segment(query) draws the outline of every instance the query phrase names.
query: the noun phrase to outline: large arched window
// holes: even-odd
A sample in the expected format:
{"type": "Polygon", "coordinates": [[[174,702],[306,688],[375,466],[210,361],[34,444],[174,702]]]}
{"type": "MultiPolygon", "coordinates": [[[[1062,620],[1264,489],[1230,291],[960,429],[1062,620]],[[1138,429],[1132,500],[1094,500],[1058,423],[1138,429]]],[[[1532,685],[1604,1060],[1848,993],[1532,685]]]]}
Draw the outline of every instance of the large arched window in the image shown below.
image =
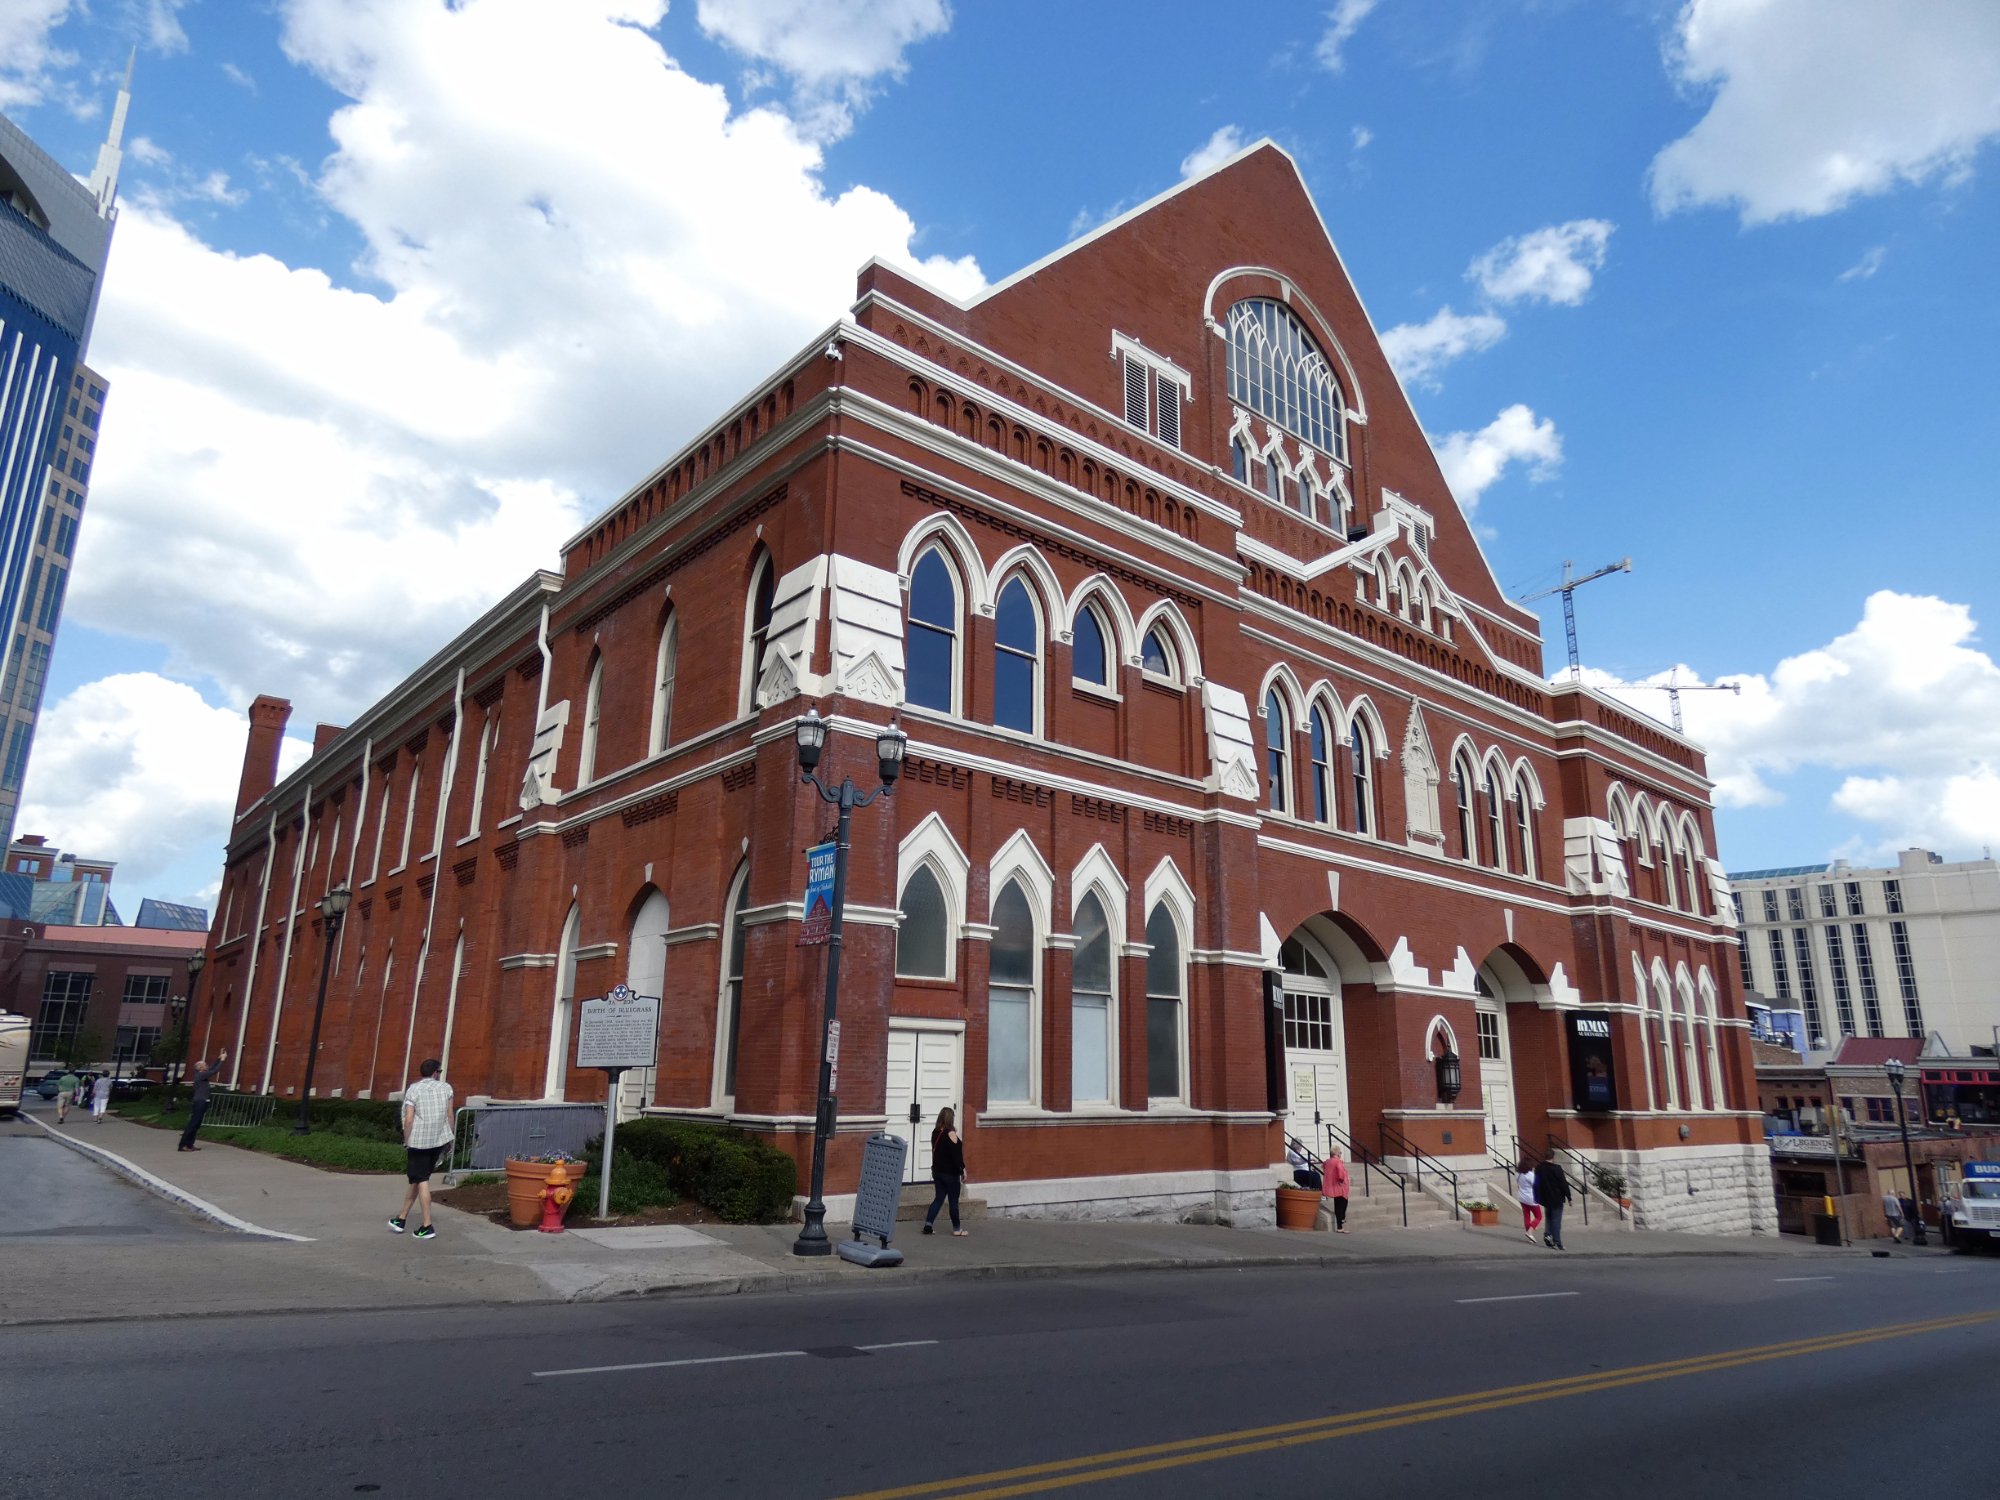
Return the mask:
{"type": "Polygon", "coordinates": [[[1110,669],[1113,658],[1109,647],[1106,626],[1095,606],[1087,605],[1077,612],[1073,631],[1072,674],[1075,681],[1093,686],[1111,687],[1110,669]]]}
{"type": "Polygon", "coordinates": [[[1147,1091],[1150,1099],[1185,1101],[1186,1093],[1183,1040],[1185,1036],[1185,971],[1179,927],[1165,902],[1156,903],[1147,921],[1146,939],[1150,949],[1147,960],[1147,1091]]]}
{"type": "Polygon", "coordinates": [[[602,705],[601,701],[602,691],[603,663],[601,655],[593,654],[587,680],[579,762],[578,787],[586,786],[595,779],[602,705]]]}
{"type": "Polygon", "coordinates": [[[906,672],[906,698],[910,704],[948,713],[955,712],[959,644],[960,596],[956,574],[936,547],[925,550],[911,574],[906,672]]]}
{"type": "MultiPolygon", "coordinates": [[[[580,930],[580,911],[572,904],[562,928],[558,949],[550,1035],[545,1071],[544,1098],[561,1101],[564,1097],[568,1063],[571,1019],[576,987],[576,953],[580,930]]],[[[388,976],[385,972],[385,995],[388,976]]]]}
{"type": "Polygon", "coordinates": [[[775,593],[775,576],[769,554],[762,554],[758,558],[746,598],[742,671],[739,713],[748,714],[756,711],[758,684],[762,674],[765,654],[768,644],[775,593]]]}
{"type": "Polygon", "coordinates": [[[1114,979],[1111,935],[1106,913],[1096,891],[1084,895],[1074,923],[1077,945],[1074,951],[1072,989],[1072,1102],[1077,1104],[1104,1103],[1111,1098],[1114,979]]]}
{"type": "Polygon", "coordinates": [[[398,869],[405,867],[410,859],[417,807],[422,775],[422,764],[413,760],[407,793],[404,824],[397,864],[398,869]]]}
{"type": "Polygon", "coordinates": [[[1682,977],[1676,980],[1682,1011],[1685,1069],[1689,1109],[1719,1108],[1719,1100],[1711,1098],[1705,1107],[1702,1092],[1702,1071],[1699,1060],[1698,1023],[1695,995],[1691,985],[1682,977]]]}
{"type": "Polygon", "coordinates": [[[1517,849],[1522,873],[1533,876],[1536,868],[1532,812],[1528,783],[1525,775],[1516,779],[1513,794],[1513,811],[1517,849]]]}
{"type": "Polygon", "coordinates": [[[1330,730],[1323,710],[1315,704],[1309,714],[1309,732],[1311,761],[1310,812],[1314,821],[1324,824],[1331,820],[1333,813],[1333,789],[1331,759],[1332,752],[1330,730]]]}
{"type": "Polygon", "coordinates": [[[1267,759],[1266,764],[1267,806],[1274,811],[1287,812],[1290,803],[1289,766],[1290,732],[1289,720],[1281,696],[1274,690],[1268,693],[1265,706],[1267,759]]]}
{"type": "Polygon", "coordinates": [[[1501,791],[1497,770],[1489,766],[1485,781],[1486,810],[1493,868],[1503,870],[1507,868],[1507,849],[1504,816],[1505,800],[1501,791]]]}
{"type": "Polygon", "coordinates": [[[468,835],[476,835],[482,830],[483,804],[486,790],[491,753],[497,740],[500,715],[497,704],[485,717],[478,749],[468,828],[468,835]]]}
{"type": "Polygon", "coordinates": [[[1144,671],[1160,677],[1178,679],[1177,656],[1171,641],[1162,627],[1156,626],[1147,631],[1142,647],[1142,666],[1144,671]]]}
{"type": "Polygon", "coordinates": [[[994,677],[996,725],[1032,734],[1038,729],[1039,684],[1042,632],[1039,613],[1032,592],[1017,574],[1001,590],[995,612],[996,655],[994,677]]]}
{"type": "Polygon", "coordinates": [[[670,613],[663,624],[657,645],[649,745],[649,752],[655,755],[665,750],[671,742],[673,706],[677,673],[678,639],[678,614],[670,613]]]}
{"type": "Polygon", "coordinates": [[[1280,302],[1267,299],[1247,299],[1232,306],[1228,315],[1228,377],[1230,398],[1316,447],[1344,460],[1344,401],[1330,365],[1298,318],[1280,302]]]}
{"type": "Polygon", "coordinates": [[[1365,720],[1357,714],[1353,720],[1348,743],[1352,798],[1351,825],[1354,832],[1371,836],[1377,834],[1378,822],[1374,801],[1372,774],[1373,750],[1372,735],[1365,720]]]}
{"type": "Polygon", "coordinates": [[[747,864],[739,871],[728,896],[723,927],[723,960],[718,1021],[717,1107],[726,1110],[734,1109],[744,993],[745,941],[742,906],[747,892],[747,864]]]}
{"type": "Polygon", "coordinates": [[[1471,765],[1461,757],[1454,757],[1451,775],[1455,797],[1462,858],[1469,863],[1478,863],[1478,847],[1477,826],[1473,807],[1475,777],[1471,765]]]}
{"type": "MultiPolygon", "coordinates": [[[[1665,1080],[1668,1109],[1678,1111],[1681,1107],[1680,1071],[1675,1058],[1674,1034],[1676,1029],[1674,1009],[1667,980],[1663,972],[1655,971],[1653,984],[1654,1000],[1660,1019],[1660,1042],[1662,1070],[1665,1080]]],[[[1693,1079],[1690,1073],[1689,1082],[1693,1088],[1693,1079]]]]}
{"type": "Polygon", "coordinates": [[[1039,970],[1034,919],[1027,897],[1018,881],[1009,880],[994,904],[989,985],[987,1103],[993,1105],[1034,1103],[1034,1050],[1039,970]]]}
{"type": "Polygon", "coordinates": [[[936,876],[928,866],[920,866],[909,876],[899,897],[900,916],[895,954],[895,972],[900,978],[949,979],[949,921],[944,893],[936,876]]]}

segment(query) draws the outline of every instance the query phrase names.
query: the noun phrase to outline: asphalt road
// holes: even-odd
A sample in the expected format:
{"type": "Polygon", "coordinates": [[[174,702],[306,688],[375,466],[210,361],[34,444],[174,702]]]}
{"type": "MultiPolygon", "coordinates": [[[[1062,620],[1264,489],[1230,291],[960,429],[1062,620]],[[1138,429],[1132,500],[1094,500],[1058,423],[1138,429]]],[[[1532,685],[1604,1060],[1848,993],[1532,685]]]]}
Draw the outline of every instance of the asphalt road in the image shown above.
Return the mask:
{"type": "Polygon", "coordinates": [[[1114,1498],[1475,1494],[1511,1498],[1600,1490],[1628,1497],[1746,1494],[1878,1497],[1885,1487],[1969,1498],[2000,1493],[1990,1430],[2000,1402],[2000,1256],[1885,1260],[1726,1259],[1397,1269],[1209,1271],[895,1287],[804,1294],[563,1306],[116,1323],[0,1334],[0,1491],[67,1494],[81,1475],[102,1494],[434,1497],[575,1492],[583,1488],[690,1496],[844,1496],[921,1485],[920,1494],[994,1497],[1062,1489],[1114,1498]]]}
{"type": "MultiPolygon", "coordinates": [[[[0,1218],[0,1246],[28,1238],[89,1237],[100,1240],[141,1238],[180,1240],[212,1237],[223,1232],[134,1184],[96,1162],[51,1140],[37,1125],[19,1118],[0,1121],[0,1218]]],[[[62,1129],[85,1137],[94,1128],[87,1111],[72,1111],[62,1129]]],[[[29,1111],[54,1126],[56,1109],[37,1100],[29,1111]]],[[[0,1250],[0,1281],[5,1275],[4,1250],[0,1250]]]]}

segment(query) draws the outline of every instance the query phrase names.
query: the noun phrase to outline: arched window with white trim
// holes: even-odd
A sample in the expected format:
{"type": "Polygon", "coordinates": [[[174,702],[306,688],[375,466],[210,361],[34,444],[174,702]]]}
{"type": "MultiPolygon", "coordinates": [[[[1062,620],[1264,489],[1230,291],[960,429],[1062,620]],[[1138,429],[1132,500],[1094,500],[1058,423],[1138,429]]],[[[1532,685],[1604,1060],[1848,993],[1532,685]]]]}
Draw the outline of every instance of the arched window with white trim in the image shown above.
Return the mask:
{"type": "Polygon", "coordinates": [[[1186,975],[1180,930],[1172,912],[1164,901],[1156,904],[1148,918],[1145,937],[1150,950],[1147,959],[1147,1091],[1149,1099],[1185,1102],[1187,1096],[1186,1039],[1186,975]]]}
{"type": "Polygon", "coordinates": [[[586,786],[596,779],[597,758],[602,707],[603,661],[601,655],[593,653],[587,680],[579,762],[578,787],[586,786]]]}
{"type": "Polygon", "coordinates": [[[1685,1071],[1687,1080],[1689,1109],[1717,1108],[1717,1101],[1712,1099],[1704,1106],[1702,1094],[1702,1071],[1699,1060],[1698,1021],[1695,993],[1683,970],[1677,977],[1676,988],[1680,1002],[1685,1071]]]}
{"type": "Polygon", "coordinates": [[[1289,810],[1291,798],[1289,777],[1290,727],[1287,711],[1279,693],[1274,689],[1267,693],[1265,706],[1266,728],[1266,805],[1273,811],[1284,812],[1289,810]]]}
{"type": "Polygon", "coordinates": [[[408,785],[405,812],[405,817],[397,863],[397,868],[406,867],[410,858],[417,806],[422,776],[421,762],[413,761],[408,785]]]}
{"type": "Polygon", "coordinates": [[[950,924],[945,894],[935,872],[927,865],[919,865],[910,875],[897,901],[900,913],[895,958],[895,973],[899,978],[946,979],[950,977],[950,924]]]}
{"type": "Polygon", "coordinates": [[[1077,611],[1072,638],[1072,676],[1075,681],[1095,687],[1113,687],[1111,668],[1115,659],[1109,643],[1111,638],[1103,618],[1095,605],[1086,605],[1077,611]]]}
{"type": "Polygon", "coordinates": [[[1230,399],[1334,457],[1345,460],[1344,400],[1329,362],[1297,316],[1280,301],[1254,297],[1232,305],[1227,316],[1228,345],[1227,370],[1230,399]]]}
{"type": "Polygon", "coordinates": [[[1000,590],[995,613],[995,725],[1033,734],[1039,726],[1041,656],[1043,636],[1039,610],[1032,591],[1023,579],[1016,574],[1000,590]]]}
{"type": "Polygon", "coordinates": [[[477,752],[474,782],[470,805],[468,836],[475,836],[480,833],[482,826],[484,797],[486,792],[491,753],[497,740],[500,711],[497,705],[485,715],[477,752]]]}
{"type": "Polygon", "coordinates": [[[1167,633],[1161,626],[1153,626],[1145,635],[1141,653],[1143,670],[1155,676],[1178,680],[1177,654],[1167,633]]]}
{"type": "Polygon", "coordinates": [[[1504,819],[1505,800],[1501,791],[1497,770],[1489,764],[1485,780],[1486,811],[1493,869],[1504,871],[1507,867],[1507,846],[1504,819]]]}
{"type": "Polygon", "coordinates": [[[1112,1099],[1112,1065],[1117,1052],[1114,1045],[1115,971],[1111,926],[1097,891],[1084,895],[1073,924],[1077,943],[1073,956],[1071,1010],[1072,1104],[1104,1104],[1112,1099]]]}
{"type": "MultiPolygon", "coordinates": [[[[634,915],[628,934],[626,985],[638,996],[660,997],[665,1005],[670,911],[666,896],[656,888],[650,888],[634,915]]],[[[657,1063],[630,1071],[621,1081],[621,1092],[631,1090],[636,1108],[656,1101],[657,1063]]]]}
{"type": "Polygon", "coordinates": [[[1323,709],[1316,703],[1309,714],[1309,736],[1311,761],[1309,810],[1314,821],[1323,824],[1331,823],[1334,812],[1334,789],[1332,766],[1332,735],[1323,709]]]}
{"type": "Polygon", "coordinates": [[[557,956],[550,1034],[545,1069],[544,1098],[557,1101],[564,1099],[577,977],[576,951],[580,932],[580,909],[573,903],[562,927],[557,956]]]}
{"type": "Polygon", "coordinates": [[[1461,754],[1453,758],[1451,777],[1454,790],[1462,858],[1469,863],[1477,864],[1479,859],[1477,824],[1474,807],[1474,787],[1476,779],[1472,766],[1461,754]]]}
{"type": "Polygon", "coordinates": [[[748,864],[740,868],[731,886],[725,909],[722,938],[723,959],[718,1020],[718,1044],[716,1104],[722,1110],[734,1110],[744,994],[745,936],[742,908],[747,892],[748,864]]]}
{"type": "Polygon", "coordinates": [[[1034,913],[1019,880],[1009,880],[994,903],[989,975],[987,1105],[1032,1104],[1036,1098],[1035,1059],[1040,977],[1039,949],[1034,913]]]}
{"type": "Polygon", "coordinates": [[[1721,1110],[1727,1107],[1720,1046],[1718,998],[1709,972],[1704,966],[1697,985],[1701,1008],[1707,1052],[1711,1108],[1721,1110]]]}
{"type": "Polygon", "coordinates": [[[906,644],[906,702],[948,714],[957,712],[961,631],[961,590],[956,572],[939,547],[926,548],[912,571],[906,644]]]}
{"type": "Polygon", "coordinates": [[[1517,851],[1522,872],[1531,876],[1536,873],[1535,845],[1532,810],[1528,779],[1520,775],[1515,781],[1513,793],[1513,810],[1517,851]]]}
{"type": "Polygon", "coordinates": [[[1680,1050],[1675,1044],[1676,1023],[1671,991],[1664,971],[1655,970],[1652,983],[1653,1001],[1658,1013],[1661,1068],[1665,1080],[1668,1108],[1677,1111],[1682,1107],[1679,1063],[1675,1054],[1680,1050]]]}
{"type": "Polygon", "coordinates": [[[671,742],[673,709],[677,672],[678,642],[678,615],[677,611],[669,613],[662,626],[657,644],[648,753],[657,754],[665,750],[671,742]]]}
{"type": "Polygon", "coordinates": [[[769,637],[775,597],[776,576],[769,553],[760,553],[753,570],[745,605],[739,714],[756,712],[758,684],[762,674],[769,637]]]}
{"type": "Polygon", "coordinates": [[[1352,831],[1367,836],[1375,836],[1380,828],[1374,796],[1373,775],[1374,746],[1372,733],[1365,719],[1356,713],[1350,727],[1348,746],[1352,804],[1350,815],[1352,831]]]}

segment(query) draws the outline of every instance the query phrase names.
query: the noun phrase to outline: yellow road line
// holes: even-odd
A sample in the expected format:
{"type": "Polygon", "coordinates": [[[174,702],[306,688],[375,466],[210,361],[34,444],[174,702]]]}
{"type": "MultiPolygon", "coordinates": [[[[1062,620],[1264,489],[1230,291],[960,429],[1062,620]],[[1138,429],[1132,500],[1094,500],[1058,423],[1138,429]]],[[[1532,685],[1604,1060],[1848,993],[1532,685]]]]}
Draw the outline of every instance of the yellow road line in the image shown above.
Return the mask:
{"type": "Polygon", "coordinates": [[[1493,1389],[1205,1436],[857,1494],[844,1500],[911,1500],[915,1497],[951,1495],[952,1500],[997,1500],[1229,1458],[1654,1381],[1716,1371],[2000,1320],[2000,1312],[1983,1312],[1809,1338],[1493,1389]]]}

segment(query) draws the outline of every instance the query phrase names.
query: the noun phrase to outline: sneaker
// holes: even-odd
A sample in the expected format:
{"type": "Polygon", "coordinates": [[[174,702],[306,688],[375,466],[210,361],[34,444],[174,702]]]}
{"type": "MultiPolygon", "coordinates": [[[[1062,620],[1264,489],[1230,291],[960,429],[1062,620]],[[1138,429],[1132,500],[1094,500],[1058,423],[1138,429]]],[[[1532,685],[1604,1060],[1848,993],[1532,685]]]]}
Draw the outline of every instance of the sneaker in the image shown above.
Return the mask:
{"type": "Polygon", "coordinates": [[[923,1226],[921,1232],[924,1235],[930,1235],[934,1234],[934,1227],[931,1223],[927,1222],[923,1226]]]}
{"type": "Polygon", "coordinates": [[[387,1227],[392,1233],[401,1234],[405,1232],[406,1220],[400,1217],[392,1217],[387,1220],[387,1227]]]}
{"type": "Polygon", "coordinates": [[[432,1225],[423,1225],[414,1231],[414,1238],[420,1240],[428,1240],[436,1237],[436,1231],[432,1225]]]}

